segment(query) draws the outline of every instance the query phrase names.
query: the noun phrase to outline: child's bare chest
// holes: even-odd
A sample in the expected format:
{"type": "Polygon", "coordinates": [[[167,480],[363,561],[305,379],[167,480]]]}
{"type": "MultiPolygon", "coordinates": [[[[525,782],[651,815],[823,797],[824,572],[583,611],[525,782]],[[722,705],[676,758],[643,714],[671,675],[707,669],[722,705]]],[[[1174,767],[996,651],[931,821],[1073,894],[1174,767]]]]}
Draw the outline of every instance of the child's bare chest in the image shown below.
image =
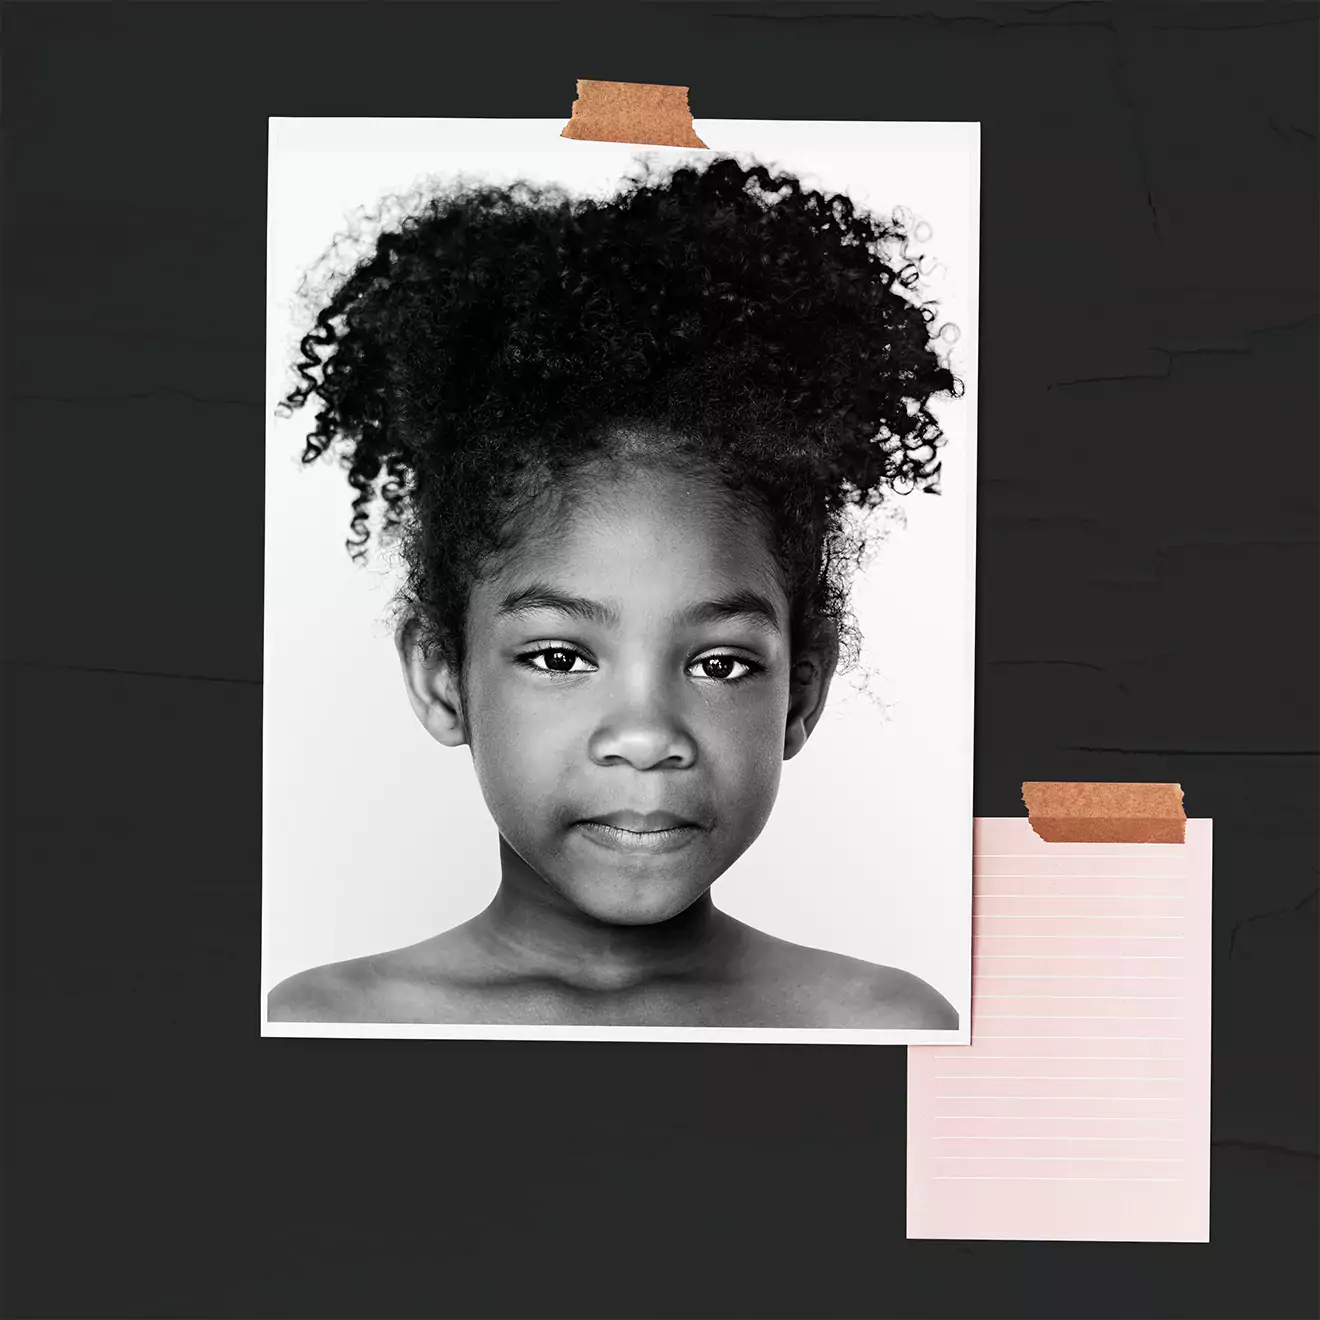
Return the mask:
{"type": "Polygon", "coordinates": [[[482,1025],[691,1028],[823,1026],[818,1007],[773,985],[750,983],[731,985],[670,982],[618,989],[587,989],[545,981],[476,985],[448,982],[395,984],[374,997],[382,1020],[407,1022],[482,1025]]]}

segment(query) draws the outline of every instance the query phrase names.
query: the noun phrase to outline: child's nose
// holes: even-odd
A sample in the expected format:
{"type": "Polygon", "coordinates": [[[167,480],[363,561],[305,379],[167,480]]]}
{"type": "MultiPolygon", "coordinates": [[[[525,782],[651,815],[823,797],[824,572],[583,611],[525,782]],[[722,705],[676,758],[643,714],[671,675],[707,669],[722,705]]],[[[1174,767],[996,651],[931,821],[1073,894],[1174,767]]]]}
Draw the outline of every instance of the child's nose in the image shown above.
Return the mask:
{"type": "Polygon", "coordinates": [[[602,719],[590,738],[589,751],[592,760],[599,765],[628,765],[639,770],[688,768],[696,763],[697,744],[675,710],[661,699],[653,698],[619,704],[602,719]]]}

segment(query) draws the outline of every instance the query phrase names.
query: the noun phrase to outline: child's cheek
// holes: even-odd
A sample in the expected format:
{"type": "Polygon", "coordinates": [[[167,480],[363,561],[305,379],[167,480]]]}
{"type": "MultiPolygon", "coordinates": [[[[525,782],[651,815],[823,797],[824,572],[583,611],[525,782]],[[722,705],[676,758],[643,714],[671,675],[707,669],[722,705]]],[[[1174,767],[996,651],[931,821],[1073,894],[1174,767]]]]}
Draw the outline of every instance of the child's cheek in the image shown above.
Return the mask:
{"type": "Polygon", "coordinates": [[[744,793],[776,793],[783,762],[786,704],[781,714],[779,701],[763,701],[731,703],[714,718],[707,721],[700,740],[707,759],[717,765],[723,780],[740,785],[744,793]]]}

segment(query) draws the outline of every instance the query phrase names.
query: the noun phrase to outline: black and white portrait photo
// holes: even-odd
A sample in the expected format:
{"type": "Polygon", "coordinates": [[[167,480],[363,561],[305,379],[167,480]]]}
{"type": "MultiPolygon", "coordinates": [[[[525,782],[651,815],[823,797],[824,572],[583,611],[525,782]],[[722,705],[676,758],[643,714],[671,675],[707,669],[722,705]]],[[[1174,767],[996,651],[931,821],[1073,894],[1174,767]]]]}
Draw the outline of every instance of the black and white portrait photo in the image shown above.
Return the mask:
{"type": "Polygon", "coordinates": [[[271,119],[269,161],[261,1032],[273,1036],[960,1044],[968,1039],[971,973],[972,702],[979,131],[975,124],[697,121],[708,150],[566,140],[550,120],[271,119]]]}

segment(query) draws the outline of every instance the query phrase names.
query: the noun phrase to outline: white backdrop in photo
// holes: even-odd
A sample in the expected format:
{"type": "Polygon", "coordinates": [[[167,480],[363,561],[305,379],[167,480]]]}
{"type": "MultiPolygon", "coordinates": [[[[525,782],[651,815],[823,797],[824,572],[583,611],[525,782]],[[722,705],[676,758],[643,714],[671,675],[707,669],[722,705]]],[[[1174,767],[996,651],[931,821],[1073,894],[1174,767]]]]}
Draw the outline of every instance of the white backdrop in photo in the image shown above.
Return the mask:
{"type": "MultiPolygon", "coordinates": [[[[423,731],[408,704],[385,616],[397,578],[391,565],[356,566],[345,551],[351,493],[342,470],[325,459],[306,467],[298,461],[313,409],[280,420],[274,406],[288,388],[296,336],[307,328],[294,291],[352,214],[429,177],[557,182],[576,192],[609,193],[645,153],[661,161],[711,153],[563,140],[560,120],[272,120],[269,215],[264,718],[263,952],[261,993],[306,967],[407,945],[472,917],[488,903],[498,883],[497,838],[465,750],[441,748],[423,731]]],[[[953,325],[943,346],[967,393],[931,405],[944,431],[942,494],[896,497],[903,523],[890,528],[854,589],[853,607],[865,640],[858,670],[836,679],[826,712],[803,753],[785,765],[778,805],[760,839],[714,886],[716,905],[749,924],[792,941],[907,969],[931,983],[957,1007],[965,1039],[970,1001],[973,590],[979,150],[977,125],[697,121],[697,133],[714,149],[782,168],[883,215],[905,207],[914,234],[908,251],[926,273],[918,294],[937,303],[935,326],[953,325]]],[[[950,1033],[871,1033],[867,1036],[949,1041],[950,1033]]]]}

